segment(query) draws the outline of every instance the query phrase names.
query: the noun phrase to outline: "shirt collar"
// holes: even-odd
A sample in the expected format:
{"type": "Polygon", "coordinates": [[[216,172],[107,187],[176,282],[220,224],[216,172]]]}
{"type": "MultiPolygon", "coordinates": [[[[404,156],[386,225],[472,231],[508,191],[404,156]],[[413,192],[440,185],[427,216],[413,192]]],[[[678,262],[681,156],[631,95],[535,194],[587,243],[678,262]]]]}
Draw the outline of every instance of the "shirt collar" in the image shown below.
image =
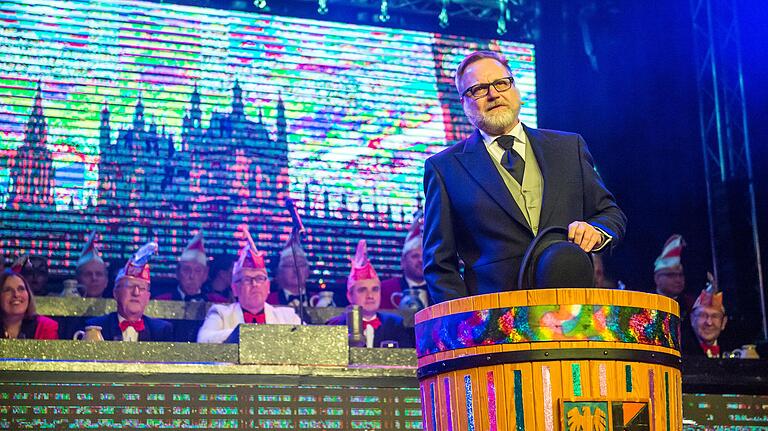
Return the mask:
{"type": "Polygon", "coordinates": [[[409,278],[404,276],[404,278],[407,284],[410,288],[418,287],[422,287],[426,285],[426,281],[418,282],[415,281],[409,278]]]}
{"type": "MultiPolygon", "coordinates": [[[[505,134],[508,135],[513,136],[519,141],[524,143],[527,142],[527,139],[523,125],[522,121],[518,121],[518,122],[509,133],[505,134]]],[[[486,146],[487,147],[494,143],[497,138],[502,135],[488,135],[485,131],[478,129],[481,135],[486,146]]]]}

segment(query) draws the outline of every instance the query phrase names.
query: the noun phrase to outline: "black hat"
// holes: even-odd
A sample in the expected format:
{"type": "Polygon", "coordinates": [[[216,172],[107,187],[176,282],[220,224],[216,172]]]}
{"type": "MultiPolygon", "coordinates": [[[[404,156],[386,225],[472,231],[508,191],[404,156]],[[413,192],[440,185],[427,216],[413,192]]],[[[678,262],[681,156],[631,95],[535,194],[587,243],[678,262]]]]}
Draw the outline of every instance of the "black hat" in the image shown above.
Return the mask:
{"type": "Polygon", "coordinates": [[[568,229],[560,226],[553,226],[540,231],[528,247],[521,264],[518,281],[518,289],[565,288],[581,287],[585,288],[594,287],[594,272],[591,257],[573,242],[568,241],[568,229]]]}

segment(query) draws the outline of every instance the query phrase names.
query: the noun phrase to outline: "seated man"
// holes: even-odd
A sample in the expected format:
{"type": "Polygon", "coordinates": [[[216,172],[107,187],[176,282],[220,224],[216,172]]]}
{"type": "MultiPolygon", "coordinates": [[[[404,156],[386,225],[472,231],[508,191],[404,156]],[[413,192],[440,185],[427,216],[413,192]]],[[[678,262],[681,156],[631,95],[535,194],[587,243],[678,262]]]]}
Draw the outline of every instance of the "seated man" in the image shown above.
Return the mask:
{"type": "Polygon", "coordinates": [[[680,304],[681,320],[687,317],[693,303],[693,298],[689,295],[685,293],[685,277],[681,260],[682,251],[686,244],[680,234],[674,234],[667,240],[661,253],[656,260],[654,264],[654,271],[655,293],[674,299],[680,304]]]}
{"type": "Polygon", "coordinates": [[[267,302],[276,305],[288,305],[298,309],[299,304],[300,292],[305,292],[304,306],[308,307],[309,296],[306,291],[308,276],[309,278],[309,265],[306,253],[302,248],[297,237],[292,235],[281,252],[275,279],[278,290],[270,293],[267,302]]]}
{"type": "Polygon", "coordinates": [[[150,279],[149,258],[157,249],[157,244],[150,242],[139,249],[136,253],[117,274],[113,294],[117,304],[117,311],[87,320],[86,325],[90,326],[94,325],[102,327],[102,335],[105,340],[128,341],[173,341],[173,328],[170,322],[159,319],[148,317],[144,313],[150,298],[150,279]]]}
{"type": "Polygon", "coordinates": [[[203,301],[224,303],[229,302],[226,297],[214,292],[208,292],[204,285],[208,278],[209,273],[208,262],[204,246],[202,232],[198,232],[190,242],[180,257],[176,272],[176,277],[178,281],[178,286],[174,289],[170,291],[161,293],[154,298],[158,300],[170,300],[192,302],[203,301]]]}
{"type": "MultiPolygon", "coordinates": [[[[407,289],[418,289],[423,290],[423,294],[419,296],[422,301],[426,300],[426,283],[424,276],[422,254],[422,229],[423,219],[420,211],[414,216],[414,220],[410,228],[403,247],[401,261],[402,275],[397,277],[392,278],[382,281],[382,292],[381,309],[392,309],[397,308],[396,304],[392,303],[391,298],[395,292],[402,292],[407,289]]],[[[422,305],[429,306],[428,302],[422,305]]]]}
{"type": "Polygon", "coordinates": [[[711,273],[710,278],[710,283],[707,288],[703,290],[695,302],[690,315],[691,330],[681,330],[681,348],[683,356],[687,357],[694,356],[714,358],[722,357],[728,351],[732,350],[735,346],[725,345],[720,338],[721,333],[725,328],[728,320],[723,304],[722,292],[718,292],[716,285],[711,279],[711,273]]]}
{"type": "Polygon", "coordinates": [[[245,234],[248,241],[247,245],[240,251],[238,259],[233,268],[232,277],[232,287],[233,293],[237,298],[237,302],[230,304],[215,304],[210,308],[197,336],[197,341],[205,343],[224,343],[241,323],[270,324],[301,324],[299,317],[291,307],[274,307],[266,303],[270,288],[270,284],[264,260],[264,253],[257,250],[251,236],[246,229],[245,234]]]}
{"type": "Polygon", "coordinates": [[[23,255],[15,262],[13,266],[18,266],[19,260],[26,259],[26,264],[22,266],[22,270],[21,274],[27,282],[31,290],[36,297],[50,295],[50,287],[48,283],[49,279],[49,271],[47,259],[41,256],[31,255],[23,255]]]}
{"type": "MultiPolygon", "coordinates": [[[[357,247],[350,274],[347,281],[347,297],[351,305],[360,305],[363,323],[363,331],[367,347],[385,347],[391,342],[397,343],[395,347],[408,348],[414,347],[414,334],[412,329],[406,329],[403,324],[403,319],[397,315],[379,312],[379,308],[381,297],[380,281],[367,255],[367,245],[365,240],[360,240],[357,247]]],[[[332,325],[346,325],[346,313],[331,319],[326,323],[332,325]]]]}
{"type": "Polygon", "coordinates": [[[108,284],[107,265],[102,259],[100,250],[96,247],[95,242],[96,232],[94,229],[89,236],[85,246],[82,251],[76,265],[76,276],[78,287],[82,296],[87,297],[102,298],[108,284]]]}

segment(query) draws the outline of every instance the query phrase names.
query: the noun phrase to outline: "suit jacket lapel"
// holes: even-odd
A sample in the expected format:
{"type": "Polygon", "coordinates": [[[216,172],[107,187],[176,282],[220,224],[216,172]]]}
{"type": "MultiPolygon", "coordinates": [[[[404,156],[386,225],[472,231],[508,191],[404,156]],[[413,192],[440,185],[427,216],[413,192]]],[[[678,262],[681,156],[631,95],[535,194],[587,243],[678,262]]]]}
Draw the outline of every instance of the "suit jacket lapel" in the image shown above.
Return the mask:
{"type": "Polygon", "coordinates": [[[538,130],[523,125],[525,132],[528,137],[538,165],[541,173],[543,183],[542,198],[542,202],[539,220],[539,231],[548,226],[548,220],[552,213],[559,193],[562,187],[558,187],[555,183],[556,179],[553,173],[557,172],[555,168],[557,165],[558,148],[548,139],[543,136],[538,130]]]}
{"type": "Polygon", "coordinates": [[[151,326],[149,325],[151,325],[149,321],[146,316],[143,316],[143,321],[144,319],[145,326],[144,330],[138,333],[138,341],[152,341],[151,326]]]}
{"type": "Polygon", "coordinates": [[[475,129],[475,132],[465,141],[464,152],[455,154],[455,156],[474,179],[511,217],[523,226],[530,231],[531,229],[523,214],[509,191],[490,156],[486,148],[479,131],[475,129]]]}
{"type": "MultiPolygon", "coordinates": [[[[115,341],[121,341],[123,340],[122,336],[122,332],[119,326],[119,321],[117,312],[109,313],[108,320],[109,330],[114,332],[112,335],[111,339],[115,341]]],[[[106,340],[110,340],[107,335],[103,333],[103,335],[106,340]]],[[[108,328],[102,328],[105,330],[108,328]]]]}

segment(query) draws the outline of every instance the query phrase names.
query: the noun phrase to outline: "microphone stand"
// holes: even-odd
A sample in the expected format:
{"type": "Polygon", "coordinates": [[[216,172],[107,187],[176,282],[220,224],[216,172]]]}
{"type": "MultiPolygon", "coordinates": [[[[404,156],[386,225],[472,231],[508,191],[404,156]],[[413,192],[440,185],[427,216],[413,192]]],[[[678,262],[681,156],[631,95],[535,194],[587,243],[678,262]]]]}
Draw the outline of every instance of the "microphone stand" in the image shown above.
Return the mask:
{"type": "Polygon", "coordinates": [[[301,273],[298,266],[297,257],[297,242],[301,237],[302,231],[295,226],[292,228],[291,249],[293,257],[294,267],[297,282],[297,286],[299,289],[299,314],[301,325],[308,325],[304,318],[305,314],[304,306],[304,302],[306,298],[306,287],[301,273]]]}

